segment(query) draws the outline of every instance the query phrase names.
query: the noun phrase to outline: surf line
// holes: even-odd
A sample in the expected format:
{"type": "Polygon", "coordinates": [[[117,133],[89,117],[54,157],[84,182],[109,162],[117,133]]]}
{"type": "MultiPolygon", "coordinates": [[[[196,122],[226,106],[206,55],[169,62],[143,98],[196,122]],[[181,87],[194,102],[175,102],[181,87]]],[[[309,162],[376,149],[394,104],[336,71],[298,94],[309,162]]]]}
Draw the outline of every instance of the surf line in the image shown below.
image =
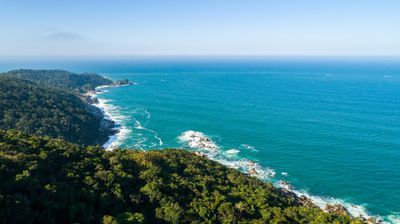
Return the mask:
{"type": "Polygon", "coordinates": [[[128,118],[120,113],[120,108],[110,103],[112,100],[103,99],[98,96],[102,94],[108,92],[108,88],[123,87],[128,85],[105,85],[97,87],[93,90],[86,93],[83,95],[90,97],[93,106],[99,108],[103,115],[103,119],[111,121],[115,124],[112,128],[113,134],[110,135],[107,141],[101,146],[107,150],[112,150],[118,148],[127,138],[132,131],[129,127],[123,125],[123,121],[128,118]]]}

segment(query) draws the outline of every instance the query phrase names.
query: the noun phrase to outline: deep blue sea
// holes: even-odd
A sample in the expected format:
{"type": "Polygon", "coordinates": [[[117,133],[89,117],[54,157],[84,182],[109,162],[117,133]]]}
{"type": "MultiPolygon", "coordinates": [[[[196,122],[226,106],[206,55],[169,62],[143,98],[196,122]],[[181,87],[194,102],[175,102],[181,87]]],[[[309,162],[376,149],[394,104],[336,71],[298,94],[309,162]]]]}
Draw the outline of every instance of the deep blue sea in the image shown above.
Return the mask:
{"type": "Polygon", "coordinates": [[[400,212],[400,58],[383,58],[287,57],[273,58],[269,57],[229,58],[218,57],[145,58],[27,59],[1,59],[0,66],[1,71],[18,68],[56,68],[79,72],[96,72],[114,80],[127,78],[136,85],[104,89],[98,96],[107,114],[121,124],[121,131],[112,145],[126,148],[157,149],[178,147],[201,152],[218,161],[245,171],[255,170],[259,177],[277,184],[281,180],[288,181],[298,193],[310,196],[319,204],[341,202],[356,215],[366,213],[379,216],[390,222],[399,222],[400,212]]]}

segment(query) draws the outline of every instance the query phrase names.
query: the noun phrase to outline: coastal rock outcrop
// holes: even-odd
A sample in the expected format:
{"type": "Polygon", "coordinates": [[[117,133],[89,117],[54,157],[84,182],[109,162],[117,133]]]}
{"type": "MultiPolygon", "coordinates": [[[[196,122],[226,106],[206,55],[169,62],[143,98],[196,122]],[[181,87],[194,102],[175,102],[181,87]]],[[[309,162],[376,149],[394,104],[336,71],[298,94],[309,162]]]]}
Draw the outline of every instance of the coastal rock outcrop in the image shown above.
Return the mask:
{"type": "Polygon", "coordinates": [[[131,82],[127,79],[121,79],[123,80],[118,80],[113,83],[112,85],[115,86],[132,85],[133,85],[133,82],[131,82]]]}
{"type": "Polygon", "coordinates": [[[312,201],[311,199],[303,195],[298,198],[300,204],[304,206],[305,207],[309,208],[313,208],[317,207],[312,201]]]}
{"type": "Polygon", "coordinates": [[[334,204],[334,205],[327,204],[325,208],[326,211],[330,213],[334,213],[338,214],[349,215],[349,213],[347,209],[342,205],[338,204],[334,204]]]}

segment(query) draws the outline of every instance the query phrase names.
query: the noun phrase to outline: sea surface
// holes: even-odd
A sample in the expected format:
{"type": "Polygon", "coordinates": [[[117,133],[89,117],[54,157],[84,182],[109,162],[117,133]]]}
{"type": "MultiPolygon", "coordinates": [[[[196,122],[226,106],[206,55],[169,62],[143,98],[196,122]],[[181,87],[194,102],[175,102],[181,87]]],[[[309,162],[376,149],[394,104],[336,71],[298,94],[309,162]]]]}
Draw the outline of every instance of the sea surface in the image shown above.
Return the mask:
{"type": "Polygon", "coordinates": [[[353,214],[374,215],[392,223],[400,223],[400,58],[278,57],[259,57],[237,58],[212,57],[138,58],[85,58],[0,59],[0,71],[18,68],[56,68],[79,72],[95,72],[114,80],[128,78],[134,85],[115,88],[105,88],[97,96],[100,100],[100,105],[110,117],[120,123],[120,131],[107,146],[140,149],[182,148],[203,153],[220,162],[279,185],[280,180],[288,181],[298,194],[306,194],[322,206],[324,202],[345,204],[353,214]]]}

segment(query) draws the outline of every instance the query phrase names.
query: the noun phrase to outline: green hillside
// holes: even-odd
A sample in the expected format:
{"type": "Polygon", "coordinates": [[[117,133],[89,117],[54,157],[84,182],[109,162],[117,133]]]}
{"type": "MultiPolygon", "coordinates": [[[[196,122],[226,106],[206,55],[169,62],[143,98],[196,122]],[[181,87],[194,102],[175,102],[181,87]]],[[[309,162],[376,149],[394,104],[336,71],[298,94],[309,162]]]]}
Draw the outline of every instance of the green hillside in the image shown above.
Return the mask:
{"type": "Polygon", "coordinates": [[[29,81],[22,80],[0,76],[0,129],[6,130],[9,129],[16,129],[28,134],[45,135],[57,138],[63,138],[75,143],[88,145],[93,144],[102,144],[107,140],[109,133],[100,113],[94,114],[96,109],[84,102],[76,95],[60,90],[53,89],[48,87],[43,87],[29,81]]]}
{"type": "Polygon", "coordinates": [[[140,151],[132,150],[121,150],[107,151],[92,146],[85,148],[60,140],[24,135],[15,131],[0,131],[0,223],[175,223],[329,223],[362,223],[344,214],[327,213],[315,207],[304,207],[294,195],[275,189],[270,183],[265,183],[205,158],[183,150],[140,151]]]}
{"type": "Polygon", "coordinates": [[[66,71],[60,70],[41,70],[23,69],[19,69],[3,73],[4,76],[10,77],[17,78],[34,82],[43,86],[51,86],[71,90],[82,92],[85,91],[92,90],[96,87],[102,85],[109,85],[113,83],[112,81],[94,73],[87,73],[77,74],[66,71]]]}

